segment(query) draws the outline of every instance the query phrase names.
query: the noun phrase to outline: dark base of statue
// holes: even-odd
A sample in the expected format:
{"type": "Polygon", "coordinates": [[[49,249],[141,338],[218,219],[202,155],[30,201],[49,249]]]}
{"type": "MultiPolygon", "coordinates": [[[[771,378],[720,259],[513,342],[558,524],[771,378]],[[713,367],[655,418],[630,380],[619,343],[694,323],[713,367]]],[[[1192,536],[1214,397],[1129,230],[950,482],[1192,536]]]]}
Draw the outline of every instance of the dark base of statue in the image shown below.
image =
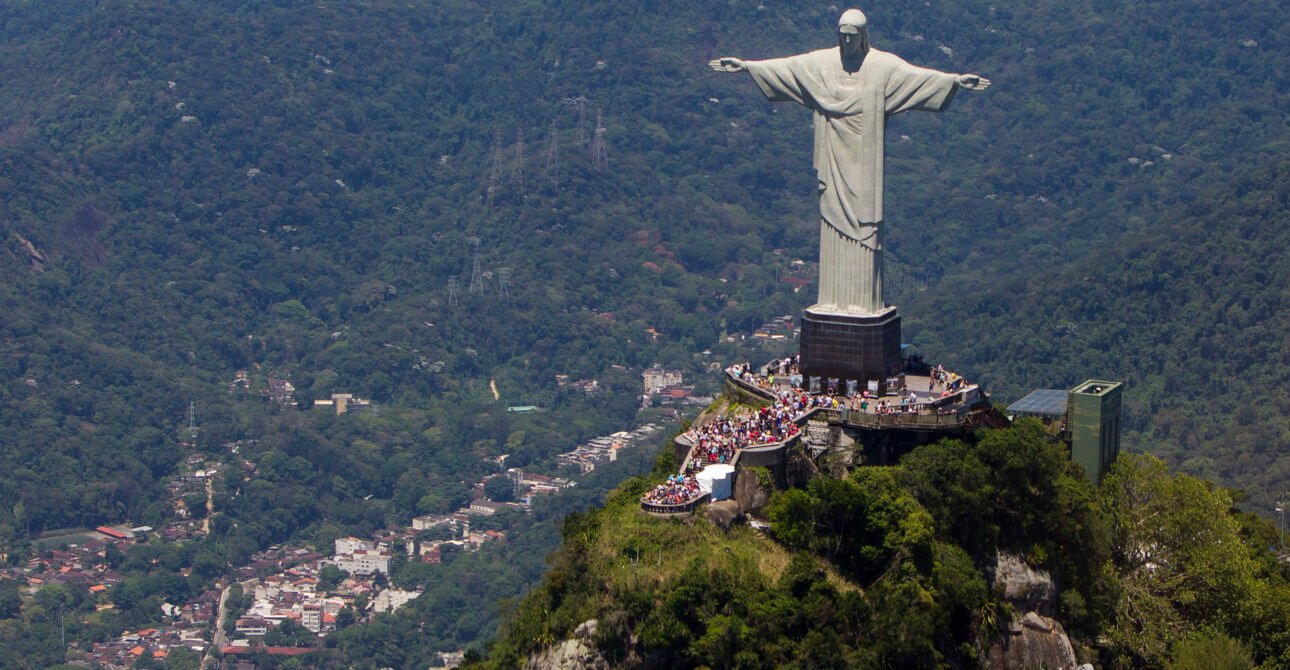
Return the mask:
{"type": "Polygon", "coordinates": [[[886,394],[890,388],[887,380],[898,377],[902,369],[900,348],[901,340],[900,317],[894,307],[875,315],[832,314],[807,308],[803,311],[801,323],[800,354],[801,373],[808,378],[819,377],[823,386],[831,377],[841,382],[856,381],[860,389],[873,388],[870,382],[876,382],[879,393],[886,394]]]}

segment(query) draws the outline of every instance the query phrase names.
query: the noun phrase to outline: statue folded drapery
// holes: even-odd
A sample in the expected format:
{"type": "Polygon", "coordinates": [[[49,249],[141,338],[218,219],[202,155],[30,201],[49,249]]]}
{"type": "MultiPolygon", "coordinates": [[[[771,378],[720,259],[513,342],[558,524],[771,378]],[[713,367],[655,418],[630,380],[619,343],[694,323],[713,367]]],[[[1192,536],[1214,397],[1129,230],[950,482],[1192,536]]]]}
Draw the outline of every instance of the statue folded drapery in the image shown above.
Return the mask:
{"type": "Polygon", "coordinates": [[[974,75],[956,75],[914,66],[894,55],[869,47],[865,17],[857,10],[847,10],[839,23],[839,49],[824,49],[790,57],[761,61],[725,58],[712,61],[711,68],[722,71],[748,71],[770,101],[794,101],[814,111],[814,167],[818,178],[821,234],[819,300],[813,311],[852,314],[876,314],[886,309],[882,288],[884,137],[887,117],[910,110],[941,111],[949,105],[959,87],[980,90],[989,86],[989,81],[974,75]]]}

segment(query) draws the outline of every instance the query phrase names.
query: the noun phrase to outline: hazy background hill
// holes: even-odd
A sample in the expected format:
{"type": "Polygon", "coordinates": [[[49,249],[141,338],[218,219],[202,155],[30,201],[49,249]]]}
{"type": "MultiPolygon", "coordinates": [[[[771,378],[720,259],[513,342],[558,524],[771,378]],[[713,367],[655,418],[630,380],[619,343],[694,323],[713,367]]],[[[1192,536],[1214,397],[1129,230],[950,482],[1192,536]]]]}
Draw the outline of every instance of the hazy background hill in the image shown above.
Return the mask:
{"type": "MultiPolygon", "coordinates": [[[[77,2],[58,0],[0,6],[0,345],[0,459],[0,537],[123,519],[158,519],[157,484],[184,454],[174,446],[191,400],[201,408],[201,449],[215,452],[229,439],[259,439],[275,474],[272,490],[230,498],[218,546],[232,560],[291,535],[359,529],[454,504],[488,457],[514,451],[515,464],[542,463],[577,439],[633,420],[639,369],[656,361],[700,374],[709,360],[761,355],[717,341],[809,304],[815,287],[793,292],[791,260],[817,254],[807,111],[765,102],[747,77],[706,71],[712,56],[774,57],[829,45],[839,8],[823,4],[627,2],[77,2]],[[352,391],[384,407],[378,418],[332,421],[267,409],[255,395],[229,394],[227,383],[238,369],[293,379],[307,397],[352,391]],[[485,296],[470,295],[470,236],[479,236],[483,269],[511,268],[509,300],[492,275],[485,296]],[[555,374],[600,379],[607,392],[590,399],[555,384],[555,374]],[[598,169],[591,150],[598,111],[603,116],[606,165],[598,169]],[[552,412],[518,418],[504,413],[506,404],[542,404],[552,412]],[[449,277],[459,278],[461,306],[449,305],[449,277]]],[[[1280,3],[1218,1],[1180,8],[1169,2],[911,3],[866,7],[876,45],[922,65],[990,76],[990,92],[961,95],[945,115],[911,114],[890,122],[888,197],[893,290],[911,340],[930,358],[983,379],[1001,400],[1097,374],[1128,379],[1129,443],[1242,489],[1264,510],[1287,481],[1284,414],[1284,174],[1289,36],[1280,3]]]]}

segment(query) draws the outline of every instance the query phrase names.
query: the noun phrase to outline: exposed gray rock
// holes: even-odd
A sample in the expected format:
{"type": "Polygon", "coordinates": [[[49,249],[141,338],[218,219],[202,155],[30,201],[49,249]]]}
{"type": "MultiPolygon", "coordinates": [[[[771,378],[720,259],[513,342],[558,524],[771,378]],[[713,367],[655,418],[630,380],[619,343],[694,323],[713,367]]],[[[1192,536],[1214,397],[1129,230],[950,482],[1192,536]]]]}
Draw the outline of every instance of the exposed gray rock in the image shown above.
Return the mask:
{"type": "Polygon", "coordinates": [[[813,479],[821,474],[821,470],[810,456],[797,447],[787,450],[785,468],[785,479],[788,487],[804,487],[813,479]]]}
{"type": "Polygon", "coordinates": [[[579,625],[574,632],[574,638],[562,641],[528,658],[523,666],[524,670],[609,670],[610,665],[595,647],[591,640],[597,628],[597,621],[593,619],[579,625]]]}
{"type": "Polygon", "coordinates": [[[996,590],[1002,587],[1003,596],[1019,612],[1034,611],[1050,617],[1054,612],[1056,593],[1056,586],[1048,572],[1032,568],[1016,555],[1004,553],[998,553],[992,572],[992,577],[996,590]]]}
{"type": "Polygon", "coordinates": [[[740,506],[738,502],[732,499],[728,499],[712,503],[707,506],[704,512],[704,516],[710,521],[723,530],[729,529],[732,524],[741,518],[740,506]]]}
{"type": "Polygon", "coordinates": [[[736,477],[733,493],[734,499],[738,504],[742,513],[755,515],[760,513],[767,505],[769,501],[769,493],[761,488],[755,473],[748,470],[740,470],[736,477]]]}
{"type": "Polygon", "coordinates": [[[595,619],[590,619],[576,627],[574,633],[575,638],[579,639],[588,640],[592,639],[596,633],[598,626],[598,621],[595,619]]]}
{"type": "Polygon", "coordinates": [[[1021,616],[1009,622],[1006,631],[998,636],[987,652],[987,665],[994,670],[1024,670],[1041,667],[1053,670],[1075,670],[1077,663],[1073,648],[1060,623],[1050,617],[1055,608],[1057,588],[1048,572],[1032,568],[1017,555],[1000,553],[990,570],[994,586],[1021,616]]]}
{"type": "Polygon", "coordinates": [[[1078,665],[1073,648],[1060,623],[1056,621],[1033,612],[1029,612],[1018,621],[1014,620],[1009,626],[1007,631],[997,638],[987,652],[987,666],[993,670],[1028,670],[1032,668],[1046,668],[1050,670],[1075,670],[1078,665]]]}

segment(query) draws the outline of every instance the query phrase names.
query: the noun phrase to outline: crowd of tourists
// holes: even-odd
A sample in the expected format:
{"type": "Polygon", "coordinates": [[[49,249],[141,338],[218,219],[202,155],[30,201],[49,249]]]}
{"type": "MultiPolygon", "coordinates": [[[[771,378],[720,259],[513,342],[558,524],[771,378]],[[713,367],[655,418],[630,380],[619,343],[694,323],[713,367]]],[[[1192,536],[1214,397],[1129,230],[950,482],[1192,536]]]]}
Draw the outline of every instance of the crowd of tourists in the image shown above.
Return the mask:
{"type": "Polygon", "coordinates": [[[775,403],[752,412],[735,416],[723,415],[699,427],[693,428],[685,434],[693,447],[691,462],[699,467],[706,464],[729,463],[737,451],[746,447],[781,442],[790,438],[800,430],[796,421],[808,409],[817,406],[818,398],[794,389],[780,392],[775,403]]]}
{"type": "Polygon", "coordinates": [[[929,392],[935,392],[936,387],[940,386],[942,390],[941,396],[945,396],[953,393],[964,387],[965,381],[960,375],[945,370],[943,365],[938,365],[930,369],[929,376],[929,392]]]}
{"type": "Polygon", "coordinates": [[[911,393],[909,397],[903,397],[898,401],[884,399],[852,398],[850,404],[851,408],[863,412],[880,415],[917,414],[926,410],[928,405],[921,403],[917,403],[915,394],[911,393]]]}
{"type": "Polygon", "coordinates": [[[658,485],[646,493],[642,498],[643,502],[655,504],[663,504],[670,505],[681,504],[692,501],[700,495],[700,488],[694,476],[677,474],[669,476],[666,482],[658,485]]]}
{"type": "Polygon", "coordinates": [[[788,440],[800,432],[798,422],[802,416],[817,408],[846,409],[880,415],[913,414],[932,411],[931,402],[939,386],[941,398],[962,388],[964,381],[961,376],[945,370],[941,364],[930,368],[928,391],[929,399],[921,403],[914,390],[899,397],[879,397],[866,389],[839,389],[835,383],[830,383],[825,393],[813,394],[802,389],[799,356],[773,360],[767,367],[765,375],[756,374],[749,363],[735,364],[730,371],[737,379],[770,392],[776,398],[772,404],[751,412],[735,415],[724,415],[688,431],[685,436],[694,447],[682,473],[674,476],[641,498],[647,503],[680,504],[696,499],[702,492],[693,476],[709,464],[730,464],[738,452],[744,448],[772,444],[788,440]]]}

